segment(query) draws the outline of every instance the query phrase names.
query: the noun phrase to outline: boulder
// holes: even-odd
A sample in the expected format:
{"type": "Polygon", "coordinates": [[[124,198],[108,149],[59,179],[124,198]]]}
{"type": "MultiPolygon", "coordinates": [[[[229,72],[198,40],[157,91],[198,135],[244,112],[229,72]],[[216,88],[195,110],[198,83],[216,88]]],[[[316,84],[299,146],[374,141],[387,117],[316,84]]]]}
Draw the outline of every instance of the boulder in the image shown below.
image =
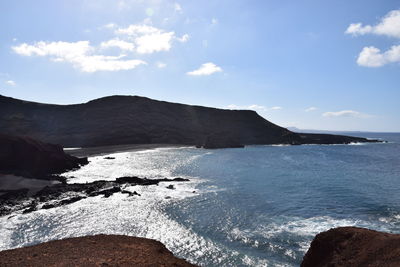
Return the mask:
{"type": "Polygon", "coordinates": [[[375,266],[395,267],[400,266],[400,235],[380,232],[362,228],[352,227],[342,227],[332,229],[328,231],[320,233],[314,238],[309,249],[305,255],[300,267],[326,267],[330,266],[341,267],[350,266],[354,267],[375,266]]]}

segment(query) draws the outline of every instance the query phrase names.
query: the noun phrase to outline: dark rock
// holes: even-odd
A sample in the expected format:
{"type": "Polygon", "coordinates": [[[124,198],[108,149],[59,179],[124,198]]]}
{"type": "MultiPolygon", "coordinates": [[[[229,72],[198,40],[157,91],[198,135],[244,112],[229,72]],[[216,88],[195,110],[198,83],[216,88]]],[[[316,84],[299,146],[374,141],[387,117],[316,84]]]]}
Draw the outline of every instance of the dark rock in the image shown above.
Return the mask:
{"type": "Polygon", "coordinates": [[[183,178],[177,177],[179,178],[175,178],[171,180],[174,181],[178,182],[181,181],[183,182],[186,181],[189,181],[189,179],[183,178]]]}
{"type": "Polygon", "coordinates": [[[0,134],[0,172],[15,175],[39,179],[56,180],[60,180],[61,178],[57,176],[52,176],[52,174],[56,174],[64,172],[68,170],[79,168],[80,166],[88,163],[87,158],[79,158],[66,154],[61,146],[41,142],[28,137],[4,135],[6,134],[0,134]]]}
{"type": "Polygon", "coordinates": [[[45,209],[50,209],[56,207],[56,205],[52,204],[47,203],[49,204],[45,204],[40,208],[45,209]]]}
{"type": "Polygon", "coordinates": [[[343,227],[339,228],[335,228],[317,235],[312,242],[310,247],[303,259],[300,267],[322,267],[335,266],[340,267],[351,266],[355,267],[372,266],[378,266],[395,267],[400,266],[400,235],[379,232],[362,228],[352,227],[343,227]]]}
{"type": "MultiPolygon", "coordinates": [[[[77,184],[58,184],[44,187],[31,197],[27,195],[28,190],[16,190],[0,195],[0,216],[7,215],[15,211],[22,210],[24,214],[38,209],[39,204],[42,205],[42,209],[48,209],[65,205],[78,201],[87,197],[92,197],[101,195],[107,198],[111,196],[115,193],[119,192],[133,196],[135,195],[140,196],[136,191],[132,192],[121,189],[128,185],[139,185],[143,186],[152,185],[157,185],[161,182],[179,182],[190,181],[187,179],[181,178],[169,179],[165,178],[161,179],[151,179],[135,177],[121,177],[113,181],[96,181],[91,183],[77,184]]],[[[169,188],[174,189],[173,185],[170,185],[169,188]]]]}
{"type": "Polygon", "coordinates": [[[104,157],[104,159],[112,160],[116,158],[115,157],[111,157],[107,156],[108,157],[104,157]]]}
{"type": "Polygon", "coordinates": [[[238,138],[236,138],[230,134],[226,133],[220,133],[218,134],[214,134],[207,136],[207,137],[202,147],[206,149],[229,148],[244,148],[244,145],[240,142],[238,138]]]}
{"type": "Polygon", "coordinates": [[[165,188],[170,189],[175,189],[174,185],[169,185],[165,188]]]}
{"type": "MultiPolygon", "coordinates": [[[[96,191],[96,195],[102,194],[106,198],[107,198],[114,194],[114,193],[121,192],[121,188],[118,186],[114,186],[114,187],[106,189],[101,190],[97,192],[96,191]]],[[[91,196],[94,194],[92,193],[90,196],[91,196]]]]}
{"type": "Polygon", "coordinates": [[[142,196],[140,194],[136,192],[137,191],[131,192],[126,190],[122,190],[124,191],[121,191],[121,193],[126,194],[130,195],[128,196],[133,196],[137,195],[138,196],[142,196]]]}
{"type": "Polygon", "coordinates": [[[342,144],[352,142],[374,142],[363,138],[349,137],[333,135],[295,133],[272,123],[259,116],[255,111],[245,110],[227,110],[179,104],[153,100],[148,98],[135,96],[112,96],[94,100],[84,104],[66,105],[59,105],[43,104],[19,100],[8,97],[0,96],[0,128],[3,133],[13,135],[27,135],[47,142],[60,144],[66,147],[83,147],[130,144],[147,144],[154,143],[195,145],[207,148],[239,147],[255,144],[342,144]]]}
{"type": "Polygon", "coordinates": [[[143,185],[151,185],[158,184],[160,180],[152,179],[141,178],[133,176],[134,177],[123,177],[117,178],[115,182],[119,184],[130,183],[130,184],[143,185]]]}

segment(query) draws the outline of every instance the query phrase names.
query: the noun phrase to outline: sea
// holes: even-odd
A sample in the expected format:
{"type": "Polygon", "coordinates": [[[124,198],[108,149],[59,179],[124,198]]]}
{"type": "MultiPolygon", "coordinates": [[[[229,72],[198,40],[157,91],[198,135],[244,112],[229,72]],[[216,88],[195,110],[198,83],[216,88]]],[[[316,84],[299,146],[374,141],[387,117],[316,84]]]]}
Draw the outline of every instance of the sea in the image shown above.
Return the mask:
{"type": "Polygon", "coordinates": [[[117,193],[108,198],[99,196],[89,198],[61,207],[24,214],[19,213],[0,218],[0,250],[35,244],[49,240],[96,234],[120,234],[150,238],[160,241],[177,256],[201,266],[299,266],[314,236],[333,227],[356,226],[394,233],[400,233],[400,134],[358,133],[356,135],[371,138],[380,138],[389,142],[363,144],[357,143],[346,145],[303,145],[299,146],[267,145],[248,146],[244,148],[208,150],[186,147],[164,148],[111,154],[115,159],[105,159],[105,155],[90,157],[90,164],[78,170],[65,173],[69,183],[79,183],[100,180],[111,180],[123,176],[135,176],[153,178],[189,178],[190,182],[173,183],[175,189],[168,189],[169,182],[148,186],[126,186],[126,190],[138,192],[141,196],[129,196],[117,193]]]}

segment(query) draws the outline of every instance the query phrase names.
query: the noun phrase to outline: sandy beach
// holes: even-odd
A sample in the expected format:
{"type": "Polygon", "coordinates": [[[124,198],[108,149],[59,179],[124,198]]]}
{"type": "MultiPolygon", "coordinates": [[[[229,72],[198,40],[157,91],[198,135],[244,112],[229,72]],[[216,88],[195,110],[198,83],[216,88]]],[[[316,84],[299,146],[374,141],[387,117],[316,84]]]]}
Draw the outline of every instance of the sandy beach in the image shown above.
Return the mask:
{"type": "Polygon", "coordinates": [[[105,155],[119,152],[138,151],[151,149],[162,148],[166,148],[189,147],[193,147],[188,145],[176,144],[127,144],[125,145],[121,145],[101,146],[95,147],[73,148],[64,148],[65,153],[78,157],[89,157],[105,155]]]}

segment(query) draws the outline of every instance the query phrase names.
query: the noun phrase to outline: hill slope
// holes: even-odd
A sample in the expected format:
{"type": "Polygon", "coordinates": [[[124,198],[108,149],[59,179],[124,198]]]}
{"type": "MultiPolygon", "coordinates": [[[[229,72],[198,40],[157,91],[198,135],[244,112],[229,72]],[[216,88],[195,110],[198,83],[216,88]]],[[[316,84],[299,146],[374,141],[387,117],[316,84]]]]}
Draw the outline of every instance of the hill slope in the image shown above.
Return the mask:
{"type": "Polygon", "coordinates": [[[162,143],[196,145],[212,144],[211,147],[227,147],[239,144],[328,144],[358,142],[368,142],[369,140],[363,138],[318,134],[301,134],[292,132],[266,120],[253,111],[247,110],[227,110],[165,102],[137,96],[113,96],[97,99],[83,104],[67,105],[56,105],[31,102],[0,96],[0,131],[5,134],[16,135],[26,135],[47,142],[60,144],[67,147],[82,147],[106,145],[162,143]]]}

